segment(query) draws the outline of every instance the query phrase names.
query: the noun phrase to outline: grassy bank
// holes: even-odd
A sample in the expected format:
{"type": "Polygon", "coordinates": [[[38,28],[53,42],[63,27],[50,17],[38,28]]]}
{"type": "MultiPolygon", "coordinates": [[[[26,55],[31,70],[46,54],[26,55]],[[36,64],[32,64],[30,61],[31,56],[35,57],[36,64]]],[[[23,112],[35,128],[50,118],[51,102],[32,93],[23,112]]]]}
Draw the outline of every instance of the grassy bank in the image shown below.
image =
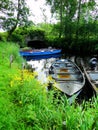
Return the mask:
{"type": "Polygon", "coordinates": [[[57,98],[61,95],[58,91],[55,99],[54,97],[54,91],[48,92],[47,93],[46,88],[43,84],[42,86],[35,78],[35,74],[25,69],[22,69],[22,63],[25,62],[20,56],[19,53],[19,46],[13,43],[1,43],[0,41],[0,130],[96,130],[98,127],[98,98],[94,98],[92,102],[84,102],[83,104],[79,105],[75,103],[71,105],[66,101],[68,100],[63,97],[62,95],[61,99],[57,98]]]}

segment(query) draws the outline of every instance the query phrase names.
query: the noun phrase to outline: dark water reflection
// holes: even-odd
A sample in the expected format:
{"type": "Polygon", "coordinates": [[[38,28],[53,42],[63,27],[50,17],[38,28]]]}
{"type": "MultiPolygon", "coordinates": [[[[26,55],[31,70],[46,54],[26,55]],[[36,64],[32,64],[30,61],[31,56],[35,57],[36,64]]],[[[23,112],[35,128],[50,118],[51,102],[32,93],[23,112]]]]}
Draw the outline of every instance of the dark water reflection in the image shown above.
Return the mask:
{"type": "MultiPolygon", "coordinates": [[[[70,56],[59,54],[57,55],[46,56],[40,57],[31,57],[27,59],[27,63],[31,65],[32,67],[32,69],[33,67],[36,73],[37,71],[38,76],[37,78],[40,82],[45,84],[46,83],[47,85],[48,81],[48,77],[47,79],[48,75],[48,71],[52,63],[57,60],[63,58],[70,58],[70,56]]],[[[78,97],[78,101],[80,102],[84,100],[88,100],[93,97],[93,91],[91,87],[89,85],[87,81],[86,82],[86,83],[84,87],[82,92],[80,93],[78,97]]]]}
{"type": "MultiPolygon", "coordinates": [[[[86,81],[85,86],[84,86],[82,91],[80,95],[78,97],[79,101],[83,100],[82,101],[84,100],[89,101],[91,99],[93,99],[91,98],[95,96],[95,93],[88,81],[86,78],[86,81]]],[[[82,57],[86,65],[88,66],[89,60],[93,57],[86,56],[88,57],[84,56],[86,57],[82,57]]],[[[79,59],[81,59],[81,57],[77,57],[76,60],[77,65],[81,68],[82,71],[82,66],[80,64],[79,59]]]]}

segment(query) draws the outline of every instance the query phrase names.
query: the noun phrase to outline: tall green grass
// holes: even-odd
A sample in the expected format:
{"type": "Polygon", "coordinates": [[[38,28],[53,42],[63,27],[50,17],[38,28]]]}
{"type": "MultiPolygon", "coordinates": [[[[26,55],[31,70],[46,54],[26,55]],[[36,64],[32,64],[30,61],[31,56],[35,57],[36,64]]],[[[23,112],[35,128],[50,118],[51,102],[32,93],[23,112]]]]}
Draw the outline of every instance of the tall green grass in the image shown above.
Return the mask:
{"type": "Polygon", "coordinates": [[[20,57],[19,52],[19,46],[13,43],[0,43],[0,130],[97,130],[98,126],[98,97],[94,97],[92,101],[88,102],[84,101],[81,105],[74,103],[71,106],[68,102],[65,96],[60,98],[60,92],[52,90],[48,92],[46,90],[46,86],[45,86],[41,84],[35,79],[35,74],[27,70],[23,70],[22,67],[22,62],[26,62],[20,57]],[[13,55],[14,59],[11,66],[10,65],[10,55],[13,55]],[[56,97],[54,97],[54,96],[56,92],[56,97]]]}

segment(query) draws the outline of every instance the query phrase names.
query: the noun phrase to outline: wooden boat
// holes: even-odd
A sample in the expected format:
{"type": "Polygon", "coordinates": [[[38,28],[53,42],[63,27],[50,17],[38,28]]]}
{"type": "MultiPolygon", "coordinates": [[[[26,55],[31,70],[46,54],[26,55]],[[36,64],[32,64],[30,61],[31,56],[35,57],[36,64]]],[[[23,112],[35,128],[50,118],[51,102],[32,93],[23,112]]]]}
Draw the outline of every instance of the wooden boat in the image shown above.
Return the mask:
{"type": "Polygon", "coordinates": [[[36,60],[46,59],[53,58],[59,58],[63,55],[60,53],[58,54],[48,55],[36,56],[31,56],[23,57],[27,60],[25,61],[36,60]]]}
{"type": "Polygon", "coordinates": [[[20,51],[20,55],[24,57],[29,57],[27,56],[31,57],[30,56],[36,57],[39,56],[52,55],[61,53],[61,49],[54,49],[50,48],[52,49],[33,49],[29,51],[20,51]]]}
{"type": "Polygon", "coordinates": [[[84,61],[82,60],[84,59],[81,59],[81,64],[83,68],[85,76],[86,76],[86,78],[88,81],[93,90],[94,90],[95,94],[98,94],[98,72],[97,65],[95,69],[96,70],[92,70],[87,63],[86,65],[84,61]]]}
{"type": "Polygon", "coordinates": [[[82,72],[78,66],[72,61],[68,59],[61,59],[56,61],[51,65],[51,66],[49,70],[49,74],[53,80],[54,81],[52,81],[56,88],[65,93],[66,95],[71,96],[75,95],[75,93],[78,97],[78,95],[81,91],[85,84],[85,78],[82,72]]]}

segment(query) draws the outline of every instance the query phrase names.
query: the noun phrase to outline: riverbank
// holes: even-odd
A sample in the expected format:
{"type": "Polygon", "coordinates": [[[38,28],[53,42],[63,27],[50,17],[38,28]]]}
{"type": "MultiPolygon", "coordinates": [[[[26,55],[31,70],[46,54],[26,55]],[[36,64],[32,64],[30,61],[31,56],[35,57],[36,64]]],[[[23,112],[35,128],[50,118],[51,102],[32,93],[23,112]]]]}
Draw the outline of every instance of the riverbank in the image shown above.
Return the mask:
{"type": "Polygon", "coordinates": [[[61,130],[65,129],[70,130],[74,129],[77,130],[81,129],[82,130],[86,129],[88,130],[97,129],[98,127],[97,119],[98,117],[98,97],[91,99],[89,100],[91,101],[85,102],[85,101],[81,104],[80,105],[75,102],[71,105],[68,102],[65,96],[61,96],[59,91],[55,90],[56,91],[52,90],[48,92],[47,93],[45,86],[47,85],[42,84],[38,81],[35,78],[35,74],[25,69],[23,71],[22,64],[25,62],[19,54],[19,46],[13,43],[0,43],[0,53],[1,51],[0,60],[0,114],[0,129],[6,130],[10,129],[11,130],[17,129],[25,130],[29,129],[30,130],[61,130]],[[57,95],[55,99],[54,97],[55,92],[57,95]],[[61,98],[59,99],[60,96],[61,98]]]}

